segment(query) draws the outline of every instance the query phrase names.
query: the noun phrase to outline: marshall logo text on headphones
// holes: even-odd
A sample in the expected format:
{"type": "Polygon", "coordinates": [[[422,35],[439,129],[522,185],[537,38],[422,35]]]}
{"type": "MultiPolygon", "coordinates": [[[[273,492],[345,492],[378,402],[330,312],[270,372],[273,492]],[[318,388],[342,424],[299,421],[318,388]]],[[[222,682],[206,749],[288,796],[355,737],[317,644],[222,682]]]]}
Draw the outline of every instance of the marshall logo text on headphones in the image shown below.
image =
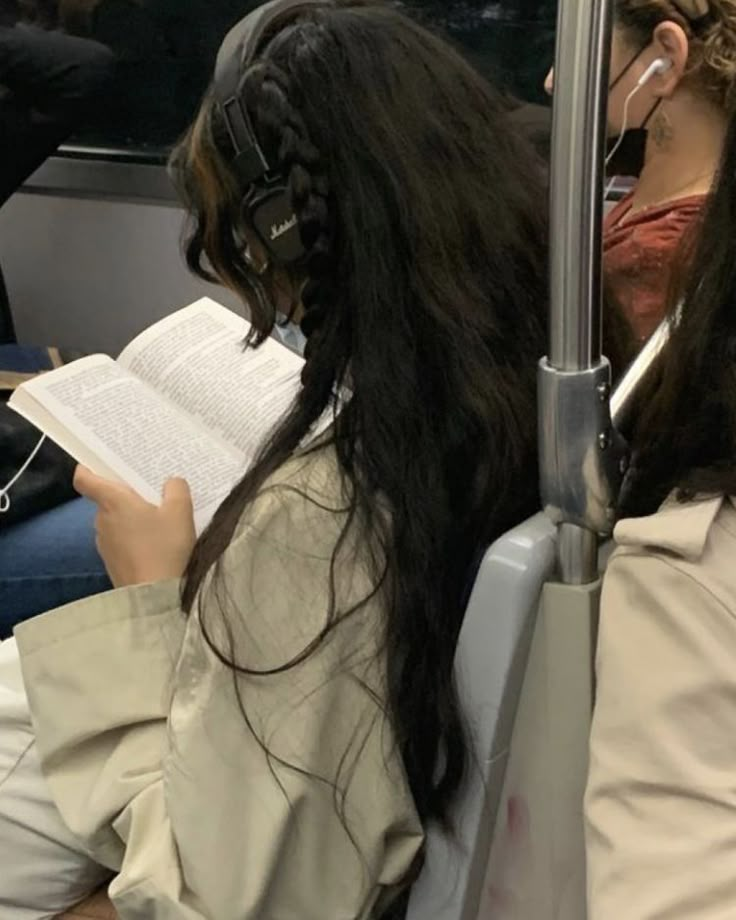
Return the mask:
{"type": "Polygon", "coordinates": [[[277,240],[293,229],[298,227],[298,220],[296,214],[293,214],[291,219],[280,224],[275,224],[271,225],[270,238],[272,242],[277,240]]]}

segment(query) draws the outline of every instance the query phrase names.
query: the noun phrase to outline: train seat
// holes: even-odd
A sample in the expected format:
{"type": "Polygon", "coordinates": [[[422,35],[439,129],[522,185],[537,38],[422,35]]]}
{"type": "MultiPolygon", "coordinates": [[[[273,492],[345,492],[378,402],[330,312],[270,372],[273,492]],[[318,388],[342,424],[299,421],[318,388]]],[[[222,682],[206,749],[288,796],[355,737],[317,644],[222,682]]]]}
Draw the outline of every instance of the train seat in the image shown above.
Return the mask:
{"type": "Polygon", "coordinates": [[[543,586],[552,571],[555,553],[555,529],[546,517],[539,514],[502,537],[488,550],[478,572],[459,641],[457,659],[458,681],[473,746],[473,765],[458,806],[453,836],[430,831],[426,865],[412,892],[407,920],[475,920],[481,907],[485,875],[509,757],[513,729],[525,674],[543,586]]]}
{"type": "MultiPolygon", "coordinates": [[[[470,776],[458,804],[452,835],[430,830],[425,867],[410,896],[407,920],[541,920],[562,915],[568,920],[585,920],[581,801],[593,689],[593,654],[600,583],[575,588],[551,583],[556,551],[555,527],[541,513],[506,534],[487,551],[479,569],[458,645],[457,676],[473,747],[470,776]]],[[[100,895],[58,920],[115,920],[108,901],[100,895]]]]}

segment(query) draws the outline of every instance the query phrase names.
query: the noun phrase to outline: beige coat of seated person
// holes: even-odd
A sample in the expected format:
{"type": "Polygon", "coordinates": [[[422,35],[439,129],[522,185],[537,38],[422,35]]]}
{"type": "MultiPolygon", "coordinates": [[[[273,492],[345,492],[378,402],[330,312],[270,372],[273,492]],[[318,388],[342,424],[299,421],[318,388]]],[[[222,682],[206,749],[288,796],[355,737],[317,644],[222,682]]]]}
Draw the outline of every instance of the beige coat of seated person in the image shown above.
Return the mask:
{"type": "Polygon", "coordinates": [[[621,521],[615,534],[619,548],[611,560],[604,584],[597,666],[598,689],[591,743],[591,764],[586,806],[589,885],[589,920],[732,920],[736,915],[736,509],[733,498],[718,497],[680,505],[671,499],[654,516],[621,521]]]}
{"type": "MultiPolygon", "coordinates": [[[[302,651],[321,630],[327,612],[330,560],[346,518],[334,448],[326,448],[285,465],[249,508],[224,557],[222,590],[204,591],[200,615],[186,619],[180,607],[178,581],[121,590],[84,601],[18,626],[16,635],[44,773],[62,818],[96,860],[116,874],[108,892],[120,916],[164,920],[208,920],[247,917],[299,916],[369,918],[380,904],[391,899],[411,868],[424,837],[400,758],[383,711],[385,656],[379,644],[383,612],[380,593],[353,614],[300,666],[270,677],[234,677],[205,642],[202,621],[222,648],[229,647],[221,609],[236,600],[241,616],[231,616],[233,650],[240,663],[258,669],[281,666],[302,651]],[[259,739],[266,739],[271,753],[311,774],[328,779],[339,775],[346,749],[356,753],[343,806],[349,833],[337,813],[333,786],[283,766],[265,755],[259,739]],[[254,731],[244,722],[238,691],[254,731]]],[[[348,609],[372,592],[365,547],[349,537],[341,546],[336,587],[339,609],[348,609]]]]}

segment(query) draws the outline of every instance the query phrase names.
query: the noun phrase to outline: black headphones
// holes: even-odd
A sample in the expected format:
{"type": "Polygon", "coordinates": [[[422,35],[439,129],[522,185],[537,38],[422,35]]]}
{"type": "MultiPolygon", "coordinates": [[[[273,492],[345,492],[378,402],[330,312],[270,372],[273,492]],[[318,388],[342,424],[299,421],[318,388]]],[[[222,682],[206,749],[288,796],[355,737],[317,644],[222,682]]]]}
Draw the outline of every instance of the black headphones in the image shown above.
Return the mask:
{"type": "Polygon", "coordinates": [[[289,18],[302,9],[331,6],[329,0],[272,0],[248,15],[233,28],[223,42],[217,58],[213,90],[229,132],[235,151],[232,167],[238,180],[246,190],[241,207],[270,255],[279,265],[288,265],[303,259],[305,252],[287,178],[271,168],[256,138],[241,91],[242,77],[254,61],[264,37],[283,18],[289,18]]]}

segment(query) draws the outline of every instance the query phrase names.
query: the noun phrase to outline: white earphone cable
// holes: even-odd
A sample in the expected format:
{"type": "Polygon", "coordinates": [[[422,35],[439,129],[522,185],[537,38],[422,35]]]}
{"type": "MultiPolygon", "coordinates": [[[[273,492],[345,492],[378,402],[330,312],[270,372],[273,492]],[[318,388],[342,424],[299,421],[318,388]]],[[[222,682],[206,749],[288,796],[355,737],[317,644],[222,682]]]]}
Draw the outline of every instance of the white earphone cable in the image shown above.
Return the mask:
{"type": "MultiPolygon", "coordinates": [[[[637,82],[635,86],[627,96],[624,103],[621,132],[615,145],[605,160],[606,168],[620,148],[628,129],[629,108],[631,101],[638,92],[649,83],[654,76],[664,74],[674,66],[671,58],[658,58],[651,64],[637,82]]],[[[617,177],[613,176],[604,193],[604,200],[608,198],[617,177]]]]}
{"type": "MultiPolygon", "coordinates": [[[[617,141],[605,161],[605,166],[608,167],[610,163],[620,148],[623,142],[628,129],[629,107],[632,100],[642,87],[642,84],[637,84],[628,95],[625,100],[623,110],[622,127],[617,141]]],[[[607,199],[616,181],[617,176],[613,176],[605,189],[604,198],[607,199]]]]}
{"type": "Polygon", "coordinates": [[[0,489],[0,514],[5,514],[10,510],[11,502],[9,492],[25,473],[38,454],[46,439],[44,434],[40,439],[26,461],[21,468],[4,488],[0,489]]]}

